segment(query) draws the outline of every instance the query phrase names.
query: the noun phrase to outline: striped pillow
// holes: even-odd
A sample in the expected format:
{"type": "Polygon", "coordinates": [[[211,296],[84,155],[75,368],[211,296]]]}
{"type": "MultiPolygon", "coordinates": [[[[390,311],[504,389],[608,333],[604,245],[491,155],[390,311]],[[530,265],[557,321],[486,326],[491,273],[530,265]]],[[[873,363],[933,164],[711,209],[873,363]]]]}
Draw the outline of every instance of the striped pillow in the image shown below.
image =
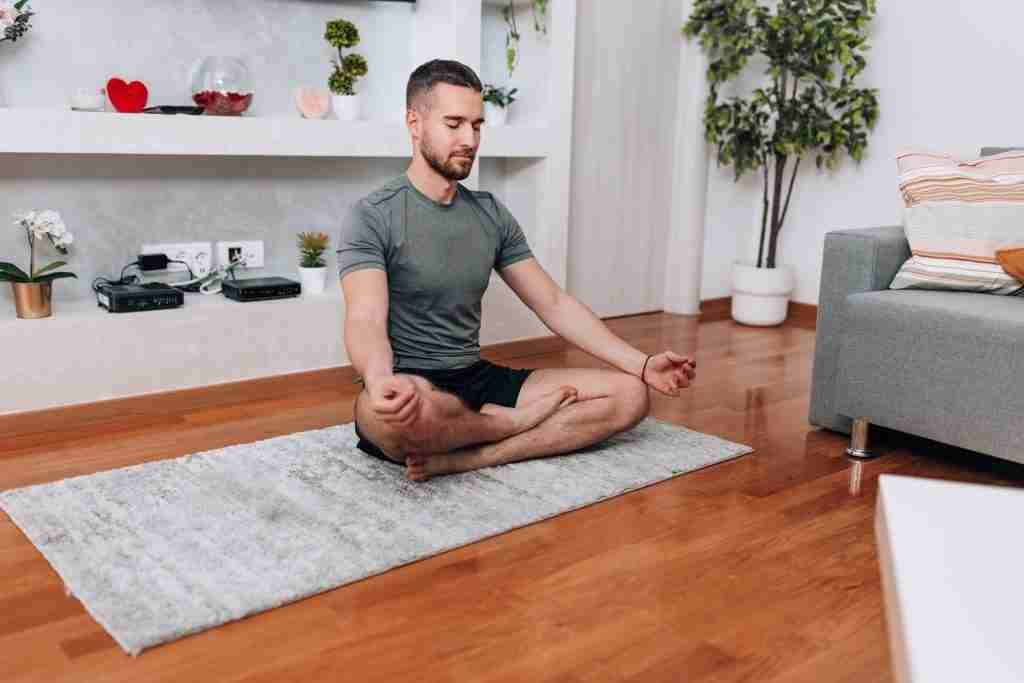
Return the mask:
{"type": "Polygon", "coordinates": [[[908,151],[898,154],[899,186],[905,205],[905,229],[912,255],[904,264],[890,285],[891,289],[929,289],[956,290],[1009,295],[1024,293],[1024,285],[1002,268],[996,256],[998,250],[1024,246],[1024,151],[1011,151],[973,161],[960,161],[947,155],[908,151]]]}

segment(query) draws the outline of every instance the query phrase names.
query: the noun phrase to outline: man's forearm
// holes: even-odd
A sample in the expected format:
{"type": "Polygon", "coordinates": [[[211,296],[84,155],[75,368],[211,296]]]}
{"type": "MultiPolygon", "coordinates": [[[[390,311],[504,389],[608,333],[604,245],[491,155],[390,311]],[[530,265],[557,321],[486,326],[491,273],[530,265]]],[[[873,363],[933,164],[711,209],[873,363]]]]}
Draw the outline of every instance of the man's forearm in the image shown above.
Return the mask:
{"type": "Polygon", "coordinates": [[[542,318],[543,322],[558,335],[588,353],[625,372],[639,377],[648,354],[636,349],[610,331],[603,321],[594,314],[592,310],[571,296],[563,292],[559,298],[558,303],[546,311],[542,318]]]}
{"type": "Polygon", "coordinates": [[[383,326],[359,321],[347,321],[345,325],[345,342],[353,367],[362,378],[367,386],[376,381],[393,375],[393,354],[386,330],[383,326]]]}

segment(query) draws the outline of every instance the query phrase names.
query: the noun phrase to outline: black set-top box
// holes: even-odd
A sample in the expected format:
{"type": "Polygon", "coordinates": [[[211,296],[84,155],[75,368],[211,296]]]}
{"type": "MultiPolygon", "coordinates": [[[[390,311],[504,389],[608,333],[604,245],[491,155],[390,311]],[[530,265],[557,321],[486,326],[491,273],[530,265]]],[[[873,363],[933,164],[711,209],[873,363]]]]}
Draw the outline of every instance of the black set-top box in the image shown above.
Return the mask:
{"type": "Polygon", "coordinates": [[[222,285],[222,293],[229,298],[242,302],[298,297],[301,293],[301,283],[281,277],[266,277],[264,278],[250,278],[235,280],[223,280],[222,285]]]}
{"type": "Polygon", "coordinates": [[[184,302],[184,294],[179,290],[166,284],[153,282],[136,285],[113,284],[109,285],[100,285],[96,291],[98,305],[113,313],[133,312],[176,308],[182,306],[184,302]]]}

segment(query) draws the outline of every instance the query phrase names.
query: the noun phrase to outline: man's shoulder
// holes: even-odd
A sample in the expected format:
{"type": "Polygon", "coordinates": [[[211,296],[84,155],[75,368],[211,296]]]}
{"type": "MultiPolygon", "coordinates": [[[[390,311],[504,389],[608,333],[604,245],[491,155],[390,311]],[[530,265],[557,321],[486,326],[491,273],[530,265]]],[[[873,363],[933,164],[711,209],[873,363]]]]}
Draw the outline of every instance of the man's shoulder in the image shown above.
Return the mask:
{"type": "Polygon", "coordinates": [[[477,200],[486,202],[496,206],[497,203],[497,197],[492,193],[485,190],[476,190],[470,189],[460,183],[461,188],[462,187],[477,200]]]}
{"type": "Polygon", "coordinates": [[[372,206],[378,206],[387,202],[407,189],[407,184],[402,176],[397,176],[371,192],[360,200],[360,201],[372,206]]]}
{"type": "Polygon", "coordinates": [[[498,198],[492,192],[484,190],[474,190],[467,188],[460,183],[460,185],[475,201],[479,205],[483,207],[497,219],[501,216],[504,206],[498,198]]]}

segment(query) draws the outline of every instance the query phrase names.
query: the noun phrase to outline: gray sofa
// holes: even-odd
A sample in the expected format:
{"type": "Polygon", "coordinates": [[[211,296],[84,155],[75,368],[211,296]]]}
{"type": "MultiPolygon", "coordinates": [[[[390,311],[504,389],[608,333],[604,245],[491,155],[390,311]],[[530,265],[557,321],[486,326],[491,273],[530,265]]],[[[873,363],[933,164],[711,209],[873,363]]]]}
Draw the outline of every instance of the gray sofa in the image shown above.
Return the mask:
{"type": "Polygon", "coordinates": [[[811,424],[853,435],[855,443],[864,439],[868,424],[875,424],[1024,464],[1024,298],[974,293],[887,289],[892,279],[910,253],[902,226],[855,230],[842,230],[826,234],[819,302],[810,414],[811,424]]]}

